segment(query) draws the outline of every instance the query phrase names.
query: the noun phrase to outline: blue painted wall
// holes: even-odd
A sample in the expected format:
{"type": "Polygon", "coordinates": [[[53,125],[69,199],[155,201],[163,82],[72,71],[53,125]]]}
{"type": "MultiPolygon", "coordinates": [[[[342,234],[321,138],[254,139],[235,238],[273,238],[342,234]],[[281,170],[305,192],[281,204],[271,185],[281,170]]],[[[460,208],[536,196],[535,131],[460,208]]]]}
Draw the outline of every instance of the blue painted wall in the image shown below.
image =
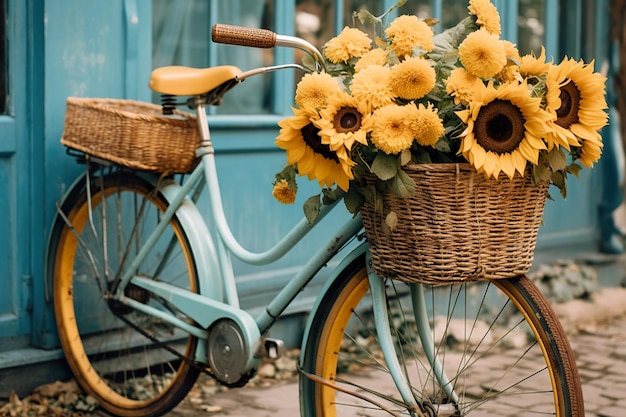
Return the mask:
{"type": "MultiPolygon", "coordinates": [[[[11,115],[0,116],[0,197],[0,250],[0,369],[3,365],[3,353],[31,347],[48,349],[57,347],[53,319],[43,274],[45,239],[55,212],[55,204],[81,170],[60,144],[67,96],[116,97],[152,100],[146,83],[152,66],[152,2],[147,0],[113,0],[105,2],[90,0],[9,0],[10,62],[11,115]]],[[[293,89],[293,74],[284,73],[280,79],[275,78],[270,91],[273,100],[266,113],[240,117],[217,114],[211,116],[220,177],[225,183],[223,199],[234,234],[251,250],[264,250],[300,218],[301,202],[316,191],[316,184],[304,185],[294,207],[282,207],[271,198],[271,183],[275,172],[286,159],[272,144],[277,133],[276,122],[289,111],[293,89]]],[[[539,248],[567,247],[573,242],[594,246],[597,241],[597,212],[602,184],[600,170],[594,170],[571,182],[569,200],[549,202],[540,235],[539,248]]],[[[267,299],[266,295],[283,286],[290,273],[308,258],[309,248],[335,227],[330,220],[325,226],[296,249],[293,259],[259,271],[237,263],[236,268],[245,307],[254,308],[267,299]]],[[[557,57],[569,50],[571,56],[589,58],[589,48],[549,25],[544,41],[557,57]]],[[[294,1],[276,0],[274,14],[276,31],[293,34],[294,1]]],[[[514,25],[518,10],[511,1],[498,2],[505,24],[514,25]]],[[[557,1],[546,0],[546,18],[555,19],[558,14],[557,1]]],[[[299,299],[296,309],[305,309],[317,288],[313,287],[299,299]]],[[[219,2],[208,2],[208,25],[214,22],[219,2]]],[[[255,85],[247,81],[240,88],[244,96],[258,94],[255,85]]],[[[289,50],[276,50],[274,58],[276,62],[289,62],[289,50]]],[[[218,62],[221,55],[218,48],[208,50],[207,62],[218,62]]],[[[572,12],[567,1],[571,20],[581,19],[582,9],[572,12]]],[[[442,12],[442,1],[432,1],[432,10],[442,12]]],[[[510,39],[516,31],[508,25],[504,34],[510,39]]],[[[342,27],[341,14],[337,13],[336,28],[342,27]]]]}

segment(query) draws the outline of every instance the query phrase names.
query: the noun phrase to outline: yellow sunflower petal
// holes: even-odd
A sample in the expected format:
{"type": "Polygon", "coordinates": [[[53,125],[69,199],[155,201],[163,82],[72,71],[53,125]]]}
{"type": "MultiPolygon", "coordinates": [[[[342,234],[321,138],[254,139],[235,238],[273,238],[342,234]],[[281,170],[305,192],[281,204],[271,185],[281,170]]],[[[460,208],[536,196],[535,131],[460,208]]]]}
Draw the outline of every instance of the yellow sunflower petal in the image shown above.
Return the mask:
{"type": "Polygon", "coordinates": [[[418,57],[414,58],[408,58],[391,68],[389,83],[393,94],[397,97],[408,100],[415,100],[423,97],[431,91],[435,87],[436,75],[435,70],[426,59],[418,57]]]}
{"type": "Polygon", "coordinates": [[[477,25],[483,28],[490,33],[500,35],[501,31],[500,17],[496,7],[488,0],[470,0],[468,8],[469,12],[476,17],[476,21],[477,25]]]}
{"type": "Polygon", "coordinates": [[[576,123],[570,126],[570,130],[577,136],[585,140],[590,141],[602,142],[602,137],[599,132],[594,129],[584,125],[576,123]]]}
{"type": "Polygon", "coordinates": [[[311,111],[318,111],[326,107],[329,100],[332,96],[342,92],[343,90],[337,80],[327,73],[309,73],[304,76],[297,85],[295,97],[295,102],[301,109],[311,111]]]}
{"type": "Polygon", "coordinates": [[[506,174],[511,180],[515,174],[517,167],[514,159],[511,153],[507,153],[500,156],[499,161],[498,161],[502,171],[506,174]]]}
{"type": "Polygon", "coordinates": [[[329,61],[336,64],[343,62],[347,62],[350,58],[357,57],[361,57],[371,49],[372,42],[368,35],[356,28],[351,28],[346,26],[339,35],[327,42],[324,49],[325,54],[329,61]]]}
{"type": "Polygon", "coordinates": [[[438,114],[436,109],[432,103],[429,103],[428,106],[424,106],[421,102],[416,108],[411,105],[407,105],[407,107],[411,108],[411,114],[409,116],[411,119],[411,127],[413,131],[413,135],[421,146],[434,146],[444,134],[445,130],[443,123],[438,114]]]}
{"type": "Polygon", "coordinates": [[[372,116],[372,124],[371,141],[380,150],[388,154],[396,154],[410,148],[415,138],[411,120],[414,113],[410,105],[402,106],[392,104],[376,110],[372,116]]]}
{"type": "Polygon", "coordinates": [[[382,66],[386,65],[387,61],[387,50],[380,48],[375,48],[363,55],[355,65],[354,69],[355,73],[357,73],[362,70],[371,65],[377,65],[382,66]]]}
{"type": "Polygon", "coordinates": [[[475,98],[480,92],[484,85],[481,79],[470,73],[463,68],[455,68],[450,74],[450,75],[446,81],[446,92],[451,95],[454,99],[455,104],[467,104],[475,98]]]}
{"type": "Polygon", "coordinates": [[[364,114],[371,113],[374,109],[379,108],[392,103],[393,95],[389,81],[391,70],[387,67],[375,65],[371,65],[354,75],[350,87],[351,94],[360,104],[364,114]]]}
{"type": "Polygon", "coordinates": [[[487,175],[489,177],[498,178],[500,170],[500,157],[492,152],[486,152],[485,155],[484,163],[481,167],[487,175]]]}
{"type": "Polygon", "coordinates": [[[431,28],[425,22],[420,20],[417,16],[411,15],[402,15],[393,20],[385,31],[390,40],[390,49],[395,52],[398,57],[402,59],[406,56],[411,56],[414,48],[419,47],[428,52],[432,51],[434,44],[433,38],[434,34],[431,28]]]}
{"type": "Polygon", "coordinates": [[[493,77],[503,69],[507,62],[507,58],[504,44],[499,40],[498,36],[490,33],[485,30],[479,30],[469,34],[461,44],[458,49],[459,55],[461,62],[467,71],[476,76],[484,79],[488,79],[493,77]]]}

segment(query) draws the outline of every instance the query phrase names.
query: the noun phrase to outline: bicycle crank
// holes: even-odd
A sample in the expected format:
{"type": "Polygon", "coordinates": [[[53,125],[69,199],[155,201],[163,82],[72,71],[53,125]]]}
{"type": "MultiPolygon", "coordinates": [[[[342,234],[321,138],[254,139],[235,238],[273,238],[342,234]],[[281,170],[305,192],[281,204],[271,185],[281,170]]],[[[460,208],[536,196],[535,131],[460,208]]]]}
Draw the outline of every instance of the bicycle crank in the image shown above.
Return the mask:
{"type": "Polygon", "coordinates": [[[208,362],[211,370],[211,374],[220,382],[228,386],[243,386],[254,374],[257,369],[247,369],[246,364],[249,353],[242,330],[233,320],[225,318],[217,321],[213,324],[209,330],[208,344],[207,348],[208,352],[208,362]]]}

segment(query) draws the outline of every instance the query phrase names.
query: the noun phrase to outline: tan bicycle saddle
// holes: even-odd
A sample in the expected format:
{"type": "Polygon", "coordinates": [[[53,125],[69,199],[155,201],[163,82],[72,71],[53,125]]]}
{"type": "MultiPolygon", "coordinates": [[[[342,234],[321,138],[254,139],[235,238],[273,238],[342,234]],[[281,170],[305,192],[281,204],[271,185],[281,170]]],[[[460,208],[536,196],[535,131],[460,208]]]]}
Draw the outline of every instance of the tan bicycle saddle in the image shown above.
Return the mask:
{"type": "Polygon", "coordinates": [[[168,66],[155,69],[152,73],[149,82],[149,88],[162,94],[182,96],[190,96],[203,94],[210,91],[224,83],[234,79],[241,74],[241,70],[235,66],[225,65],[201,69],[182,66],[168,66]]]}

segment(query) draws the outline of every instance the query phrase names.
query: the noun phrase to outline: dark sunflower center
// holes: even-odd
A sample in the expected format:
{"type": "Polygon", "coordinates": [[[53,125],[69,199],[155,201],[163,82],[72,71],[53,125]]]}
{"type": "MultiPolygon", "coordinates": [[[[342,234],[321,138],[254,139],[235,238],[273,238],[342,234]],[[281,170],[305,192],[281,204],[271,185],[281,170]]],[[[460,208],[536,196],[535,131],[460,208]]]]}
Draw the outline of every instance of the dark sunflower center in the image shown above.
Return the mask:
{"type": "Polygon", "coordinates": [[[359,130],[361,126],[362,119],[362,115],[356,108],[352,107],[342,107],[335,115],[333,122],[333,126],[338,133],[346,133],[355,132],[359,130]]]}
{"type": "Polygon", "coordinates": [[[570,80],[567,84],[560,88],[560,92],[561,106],[556,110],[557,117],[556,124],[566,129],[579,121],[578,114],[581,96],[580,92],[576,86],[575,83],[570,80]]]}
{"type": "Polygon", "coordinates": [[[474,129],[475,140],[486,150],[499,154],[510,153],[517,149],[524,137],[525,133],[524,125],[525,120],[520,108],[509,101],[497,99],[482,107],[475,122],[474,129]]]}
{"type": "Polygon", "coordinates": [[[312,123],[310,123],[301,129],[301,133],[304,141],[309,148],[310,148],[316,153],[322,156],[326,159],[339,163],[338,158],[335,153],[330,150],[329,146],[321,143],[321,140],[318,134],[320,130],[312,123]]]}

